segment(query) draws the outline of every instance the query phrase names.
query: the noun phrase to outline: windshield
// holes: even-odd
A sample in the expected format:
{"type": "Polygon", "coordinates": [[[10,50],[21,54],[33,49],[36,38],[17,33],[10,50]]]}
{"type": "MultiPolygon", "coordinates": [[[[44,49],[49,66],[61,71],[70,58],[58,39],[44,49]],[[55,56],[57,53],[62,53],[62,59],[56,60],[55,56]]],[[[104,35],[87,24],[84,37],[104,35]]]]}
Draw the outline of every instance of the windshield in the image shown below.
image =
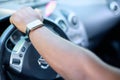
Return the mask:
{"type": "Polygon", "coordinates": [[[32,6],[33,8],[38,7],[42,5],[42,6],[46,4],[46,3],[50,1],[51,0],[0,0],[0,19],[6,16],[7,15],[9,15],[16,11],[18,9],[24,6],[32,6]]]}
{"type": "Polygon", "coordinates": [[[0,0],[0,3],[4,3],[10,1],[15,1],[20,3],[24,3],[33,2],[38,2],[38,1],[42,2],[47,1],[51,1],[49,0],[0,0]]]}

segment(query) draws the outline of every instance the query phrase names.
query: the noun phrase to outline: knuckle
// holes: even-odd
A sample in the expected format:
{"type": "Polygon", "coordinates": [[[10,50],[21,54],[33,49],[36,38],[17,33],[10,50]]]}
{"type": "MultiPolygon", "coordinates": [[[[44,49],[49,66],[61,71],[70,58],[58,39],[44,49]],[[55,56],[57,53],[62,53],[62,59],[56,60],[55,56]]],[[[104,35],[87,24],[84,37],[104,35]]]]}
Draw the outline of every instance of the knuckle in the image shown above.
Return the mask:
{"type": "Polygon", "coordinates": [[[14,13],[10,18],[10,22],[13,23],[15,19],[16,15],[16,13],[14,13]]]}
{"type": "Polygon", "coordinates": [[[9,19],[10,23],[13,23],[12,15],[9,19]]]}

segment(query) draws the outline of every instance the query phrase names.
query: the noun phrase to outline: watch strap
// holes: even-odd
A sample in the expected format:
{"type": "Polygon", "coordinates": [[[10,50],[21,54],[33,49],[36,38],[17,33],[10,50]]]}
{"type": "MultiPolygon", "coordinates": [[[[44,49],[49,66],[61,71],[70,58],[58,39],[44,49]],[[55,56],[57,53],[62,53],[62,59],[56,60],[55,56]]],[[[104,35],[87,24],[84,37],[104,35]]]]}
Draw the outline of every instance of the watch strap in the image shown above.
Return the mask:
{"type": "Polygon", "coordinates": [[[31,22],[26,25],[27,26],[26,29],[26,35],[29,36],[30,31],[31,31],[44,26],[43,22],[38,19],[36,20],[35,20],[31,22]]]}

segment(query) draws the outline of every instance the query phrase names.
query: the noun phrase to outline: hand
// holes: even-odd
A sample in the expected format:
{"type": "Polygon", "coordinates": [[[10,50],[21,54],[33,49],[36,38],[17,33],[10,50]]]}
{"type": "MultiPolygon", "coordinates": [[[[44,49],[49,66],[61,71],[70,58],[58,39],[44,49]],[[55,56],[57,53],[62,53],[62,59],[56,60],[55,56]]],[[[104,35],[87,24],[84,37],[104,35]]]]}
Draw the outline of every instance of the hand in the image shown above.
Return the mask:
{"type": "Polygon", "coordinates": [[[38,10],[36,10],[38,9],[34,10],[30,7],[26,7],[24,8],[23,8],[14,13],[10,18],[10,22],[16,26],[21,32],[25,33],[26,31],[26,25],[31,22],[37,19],[41,20],[42,22],[43,20],[42,13],[38,10]]]}

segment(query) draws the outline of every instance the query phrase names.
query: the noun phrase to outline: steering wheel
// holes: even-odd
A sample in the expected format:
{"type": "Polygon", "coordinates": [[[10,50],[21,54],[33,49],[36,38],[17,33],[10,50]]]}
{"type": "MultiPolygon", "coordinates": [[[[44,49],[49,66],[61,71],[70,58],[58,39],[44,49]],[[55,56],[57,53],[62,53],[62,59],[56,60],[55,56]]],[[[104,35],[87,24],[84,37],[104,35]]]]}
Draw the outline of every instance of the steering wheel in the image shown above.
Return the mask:
{"type": "MultiPolygon", "coordinates": [[[[38,53],[31,43],[27,36],[19,31],[13,26],[15,25],[9,25],[7,29],[4,32],[1,37],[0,44],[0,69],[2,72],[1,71],[1,75],[4,69],[10,74],[11,73],[16,75],[17,76],[22,77],[20,76],[27,78],[28,80],[31,79],[37,80],[39,79],[46,80],[55,79],[60,77],[49,65],[38,53]]],[[[45,26],[56,34],[68,40],[68,38],[64,32],[63,32],[59,26],[52,21],[48,19],[44,19],[44,22],[45,26]]],[[[3,78],[0,80],[4,80],[3,78]]],[[[9,16],[8,19],[9,21],[9,16]]]]}

